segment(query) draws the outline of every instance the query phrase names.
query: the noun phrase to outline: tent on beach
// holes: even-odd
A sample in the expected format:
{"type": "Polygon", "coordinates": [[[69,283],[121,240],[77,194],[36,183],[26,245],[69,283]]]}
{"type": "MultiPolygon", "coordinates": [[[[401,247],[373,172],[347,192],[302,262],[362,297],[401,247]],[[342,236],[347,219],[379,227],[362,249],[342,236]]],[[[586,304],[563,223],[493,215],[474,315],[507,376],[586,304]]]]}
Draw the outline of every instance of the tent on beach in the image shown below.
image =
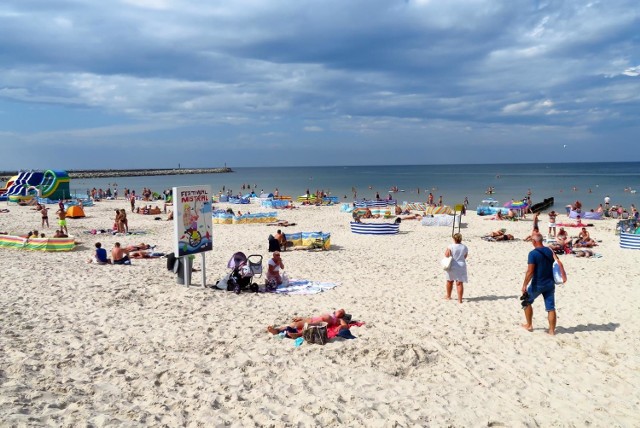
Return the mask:
{"type": "Polygon", "coordinates": [[[78,205],[74,205],[69,207],[66,212],[66,217],[73,218],[81,218],[86,217],[83,208],[78,205]]]}

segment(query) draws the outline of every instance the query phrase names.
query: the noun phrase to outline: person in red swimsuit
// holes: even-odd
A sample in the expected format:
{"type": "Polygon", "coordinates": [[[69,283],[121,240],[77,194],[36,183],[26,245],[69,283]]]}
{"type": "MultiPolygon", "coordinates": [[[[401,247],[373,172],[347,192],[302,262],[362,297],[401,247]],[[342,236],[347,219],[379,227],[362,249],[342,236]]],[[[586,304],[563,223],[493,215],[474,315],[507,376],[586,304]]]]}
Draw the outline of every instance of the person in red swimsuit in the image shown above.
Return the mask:
{"type": "Polygon", "coordinates": [[[348,329],[349,325],[345,318],[345,309],[340,309],[331,314],[324,314],[316,316],[303,318],[299,317],[293,318],[291,324],[278,327],[274,326],[268,326],[267,331],[272,334],[276,335],[282,332],[286,332],[287,336],[294,339],[302,336],[302,331],[305,324],[309,324],[322,322],[326,322],[328,327],[332,327],[340,324],[340,329],[348,329]]]}

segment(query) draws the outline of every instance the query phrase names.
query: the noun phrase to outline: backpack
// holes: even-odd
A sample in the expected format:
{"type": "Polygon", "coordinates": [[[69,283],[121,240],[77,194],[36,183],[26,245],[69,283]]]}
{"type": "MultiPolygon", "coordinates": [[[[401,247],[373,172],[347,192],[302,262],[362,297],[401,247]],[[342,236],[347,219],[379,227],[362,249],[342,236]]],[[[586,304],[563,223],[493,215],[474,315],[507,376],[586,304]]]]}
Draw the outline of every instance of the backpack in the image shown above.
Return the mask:
{"type": "Polygon", "coordinates": [[[177,259],[174,252],[173,252],[166,255],[167,261],[167,270],[172,271],[174,271],[174,267],[177,260],[177,259]]]}

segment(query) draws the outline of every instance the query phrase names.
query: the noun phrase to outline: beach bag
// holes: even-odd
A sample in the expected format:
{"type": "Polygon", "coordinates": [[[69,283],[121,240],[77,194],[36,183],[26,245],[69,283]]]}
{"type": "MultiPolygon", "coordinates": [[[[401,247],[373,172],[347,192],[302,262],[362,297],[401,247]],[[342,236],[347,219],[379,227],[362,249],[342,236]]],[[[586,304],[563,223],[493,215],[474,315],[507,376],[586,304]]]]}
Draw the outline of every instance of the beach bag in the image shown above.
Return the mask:
{"type": "Polygon", "coordinates": [[[453,257],[449,256],[451,257],[444,257],[441,261],[441,263],[443,270],[447,271],[450,270],[452,264],[453,258],[453,257]]]}
{"type": "MultiPolygon", "coordinates": [[[[560,285],[564,283],[563,279],[562,278],[562,270],[560,266],[555,260],[551,259],[543,252],[537,249],[535,250],[544,255],[547,259],[553,262],[552,267],[553,276],[554,282],[556,285],[560,285]]],[[[566,271],[565,273],[565,278],[566,276],[566,271]]]]}
{"type": "MultiPolygon", "coordinates": [[[[557,262],[554,261],[553,266],[553,273],[554,281],[556,285],[560,285],[564,283],[562,279],[562,274],[560,266],[557,262]]],[[[565,275],[566,277],[566,272],[565,275]]]]}
{"type": "Polygon", "coordinates": [[[327,326],[327,322],[319,322],[321,323],[305,324],[303,330],[303,337],[306,342],[311,344],[315,344],[324,345],[328,341],[327,326]]]}

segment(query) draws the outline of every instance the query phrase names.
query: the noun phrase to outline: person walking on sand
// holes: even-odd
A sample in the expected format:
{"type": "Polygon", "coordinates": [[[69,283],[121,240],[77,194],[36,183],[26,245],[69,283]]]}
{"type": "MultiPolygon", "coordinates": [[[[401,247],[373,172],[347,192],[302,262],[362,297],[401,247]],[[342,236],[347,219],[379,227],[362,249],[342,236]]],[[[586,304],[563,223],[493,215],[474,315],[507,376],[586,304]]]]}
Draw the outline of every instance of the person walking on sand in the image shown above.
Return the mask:
{"type": "Polygon", "coordinates": [[[566,280],[566,275],[562,263],[551,249],[543,246],[543,236],[539,233],[533,233],[531,242],[533,243],[534,249],[528,253],[528,266],[522,287],[522,295],[521,299],[526,321],[522,326],[529,331],[533,331],[533,323],[532,325],[533,313],[532,304],[539,295],[543,295],[545,307],[548,314],[549,329],[548,333],[554,336],[556,325],[555,292],[555,285],[553,271],[553,264],[554,260],[558,263],[562,277],[564,283],[566,280]]]}
{"type": "Polygon", "coordinates": [[[445,271],[446,281],[446,299],[450,301],[454,282],[456,282],[458,302],[462,303],[464,288],[464,283],[467,282],[467,270],[466,259],[468,255],[468,249],[465,245],[461,243],[462,239],[462,235],[456,232],[453,236],[454,243],[448,246],[445,252],[445,257],[451,257],[453,258],[450,269],[445,271]]]}

